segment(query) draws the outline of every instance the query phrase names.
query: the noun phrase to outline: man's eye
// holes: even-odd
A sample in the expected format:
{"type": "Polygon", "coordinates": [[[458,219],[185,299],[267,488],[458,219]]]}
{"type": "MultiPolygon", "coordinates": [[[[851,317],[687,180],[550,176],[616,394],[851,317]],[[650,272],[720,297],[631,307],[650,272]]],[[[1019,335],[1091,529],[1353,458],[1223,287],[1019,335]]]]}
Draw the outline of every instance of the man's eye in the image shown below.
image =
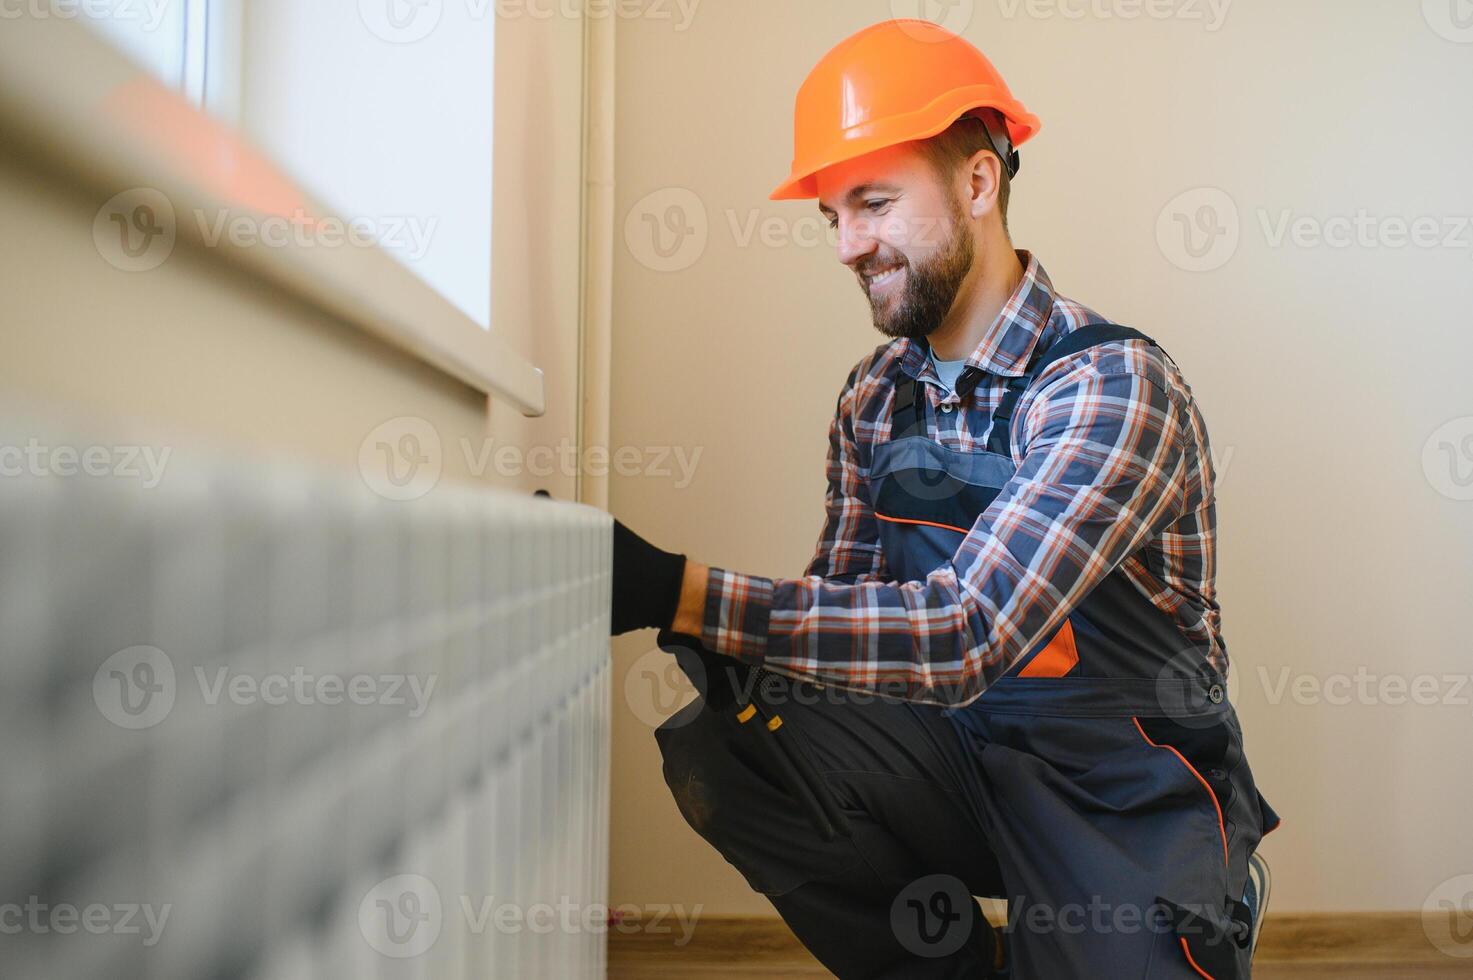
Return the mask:
{"type": "Polygon", "coordinates": [[[829,228],[833,229],[837,228],[838,221],[837,216],[827,218],[827,223],[829,228]]]}
{"type": "Polygon", "coordinates": [[[878,212],[890,204],[890,199],[873,199],[866,202],[866,207],[872,212],[878,212]]]}

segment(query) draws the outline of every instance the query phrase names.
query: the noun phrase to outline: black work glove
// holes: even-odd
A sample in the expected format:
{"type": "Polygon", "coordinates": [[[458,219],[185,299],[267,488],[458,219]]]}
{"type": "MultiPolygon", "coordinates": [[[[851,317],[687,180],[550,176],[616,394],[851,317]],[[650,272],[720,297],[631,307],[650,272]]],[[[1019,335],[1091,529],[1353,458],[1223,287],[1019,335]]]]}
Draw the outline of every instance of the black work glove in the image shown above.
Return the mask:
{"type": "Polygon", "coordinates": [[[687,556],[663,551],[642,538],[616,519],[614,523],[611,636],[643,628],[668,628],[673,620],[678,606],[687,556]]]}

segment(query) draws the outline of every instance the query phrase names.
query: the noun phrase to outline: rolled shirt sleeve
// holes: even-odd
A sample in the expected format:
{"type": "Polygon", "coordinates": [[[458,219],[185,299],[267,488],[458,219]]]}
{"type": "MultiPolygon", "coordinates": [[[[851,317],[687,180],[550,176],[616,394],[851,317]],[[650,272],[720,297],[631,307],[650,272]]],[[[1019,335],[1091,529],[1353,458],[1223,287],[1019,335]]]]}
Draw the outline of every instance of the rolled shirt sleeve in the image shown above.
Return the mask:
{"type": "Polygon", "coordinates": [[[1094,358],[1065,368],[1056,365],[1014,427],[1021,459],[1016,473],[966,535],[953,557],[920,581],[902,583],[878,581],[843,582],[817,574],[773,579],[712,568],[702,638],[711,649],[794,677],[843,688],[881,692],[913,701],[950,705],[968,704],[1055,628],[1107,574],[1180,515],[1185,502],[1184,476],[1189,433],[1186,407],[1151,376],[1122,367],[1103,370],[1094,358]]]}

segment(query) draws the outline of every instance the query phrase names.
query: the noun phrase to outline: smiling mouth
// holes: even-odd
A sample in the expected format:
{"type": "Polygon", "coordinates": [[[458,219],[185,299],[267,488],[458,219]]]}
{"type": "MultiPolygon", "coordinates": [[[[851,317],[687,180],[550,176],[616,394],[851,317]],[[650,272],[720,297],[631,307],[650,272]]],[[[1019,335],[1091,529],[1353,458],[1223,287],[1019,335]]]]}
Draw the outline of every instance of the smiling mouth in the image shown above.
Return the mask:
{"type": "Polygon", "coordinates": [[[873,272],[862,274],[862,280],[867,291],[872,292],[878,289],[882,289],[897,281],[904,269],[904,265],[894,265],[873,272]]]}

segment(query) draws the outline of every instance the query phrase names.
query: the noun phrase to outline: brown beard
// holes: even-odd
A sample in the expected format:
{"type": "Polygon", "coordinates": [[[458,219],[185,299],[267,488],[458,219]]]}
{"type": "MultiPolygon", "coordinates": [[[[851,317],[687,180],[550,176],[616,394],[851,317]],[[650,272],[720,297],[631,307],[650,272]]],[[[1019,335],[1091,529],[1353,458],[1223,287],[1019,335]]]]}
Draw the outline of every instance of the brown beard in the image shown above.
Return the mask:
{"type": "MultiPolygon", "coordinates": [[[[901,255],[906,271],[904,291],[894,303],[893,312],[887,312],[871,300],[874,327],[890,338],[918,339],[929,335],[938,328],[949,311],[974,261],[974,245],[960,201],[953,197],[951,211],[951,238],[940,251],[920,265],[913,265],[901,255]]],[[[861,286],[869,297],[868,288],[861,279],[861,286]]]]}

